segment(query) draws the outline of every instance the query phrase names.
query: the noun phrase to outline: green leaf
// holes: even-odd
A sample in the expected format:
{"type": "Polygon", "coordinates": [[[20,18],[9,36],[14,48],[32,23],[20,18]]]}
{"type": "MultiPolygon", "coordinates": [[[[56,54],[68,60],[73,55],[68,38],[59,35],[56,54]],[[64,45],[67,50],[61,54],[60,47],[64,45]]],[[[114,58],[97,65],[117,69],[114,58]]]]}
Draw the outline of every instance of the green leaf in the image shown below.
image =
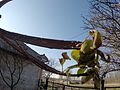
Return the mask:
{"type": "Polygon", "coordinates": [[[93,68],[91,69],[87,69],[84,71],[90,75],[86,76],[82,76],[81,81],[82,85],[83,84],[87,82],[91,79],[93,78],[100,79],[98,78],[99,76],[98,72],[99,72],[98,68],[93,68]]]}
{"type": "Polygon", "coordinates": [[[71,69],[76,68],[80,67],[79,66],[78,63],[77,65],[73,65],[69,67],[68,67],[63,71],[66,73],[68,73],[71,69]]]}
{"type": "Polygon", "coordinates": [[[64,58],[60,58],[59,61],[62,66],[64,64],[66,60],[64,58]]]}
{"type": "Polygon", "coordinates": [[[77,74],[83,74],[87,68],[80,68],[79,70],[78,68],[77,74]]]}
{"type": "Polygon", "coordinates": [[[80,50],[78,50],[74,49],[73,51],[72,49],[71,56],[72,58],[78,62],[79,62],[80,54],[80,50]]]}
{"type": "Polygon", "coordinates": [[[93,79],[94,81],[95,87],[100,88],[100,77],[98,73],[96,74],[95,74],[93,79]]]}
{"type": "Polygon", "coordinates": [[[92,74],[91,74],[87,76],[82,76],[81,81],[82,85],[83,84],[87,82],[95,76],[92,74]]]}
{"type": "Polygon", "coordinates": [[[89,48],[93,46],[93,40],[85,40],[81,46],[80,51],[85,54],[85,53],[89,53],[87,52],[91,51],[91,48],[89,48]]]}

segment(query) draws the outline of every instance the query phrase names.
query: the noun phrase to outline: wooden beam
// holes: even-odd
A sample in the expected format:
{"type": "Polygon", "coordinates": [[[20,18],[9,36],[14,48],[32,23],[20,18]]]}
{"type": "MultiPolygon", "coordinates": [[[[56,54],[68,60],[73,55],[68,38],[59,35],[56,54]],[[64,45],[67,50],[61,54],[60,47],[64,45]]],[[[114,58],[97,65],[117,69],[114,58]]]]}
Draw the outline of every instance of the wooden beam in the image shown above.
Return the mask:
{"type": "Polygon", "coordinates": [[[0,2],[0,8],[4,5],[10,1],[13,1],[11,0],[3,0],[1,1],[0,2]]]}
{"type": "Polygon", "coordinates": [[[12,32],[9,32],[0,28],[0,35],[4,36],[11,39],[20,41],[34,45],[43,47],[47,48],[56,49],[79,49],[82,43],[83,42],[77,41],[68,41],[60,40],[50,39],[37,37],[29,36],[16,33],[12,32]]]}

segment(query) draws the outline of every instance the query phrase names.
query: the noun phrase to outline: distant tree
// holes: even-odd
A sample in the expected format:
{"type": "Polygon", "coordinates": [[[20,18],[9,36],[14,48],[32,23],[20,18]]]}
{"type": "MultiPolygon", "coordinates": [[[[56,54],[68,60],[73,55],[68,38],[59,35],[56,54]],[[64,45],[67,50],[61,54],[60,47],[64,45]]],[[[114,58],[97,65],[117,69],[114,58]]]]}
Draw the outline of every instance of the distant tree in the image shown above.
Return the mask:
{"type": "MultiPolygon", "coordinates": [[[[41,84],[43,83],[41,81],[43,77],[44,79],[46,79],[46,81],[50,78],[50,76],[52,76],[53,73],[52,72],[46,71],[41,69],[39,70],[38,87],[37,87],[37,90],[39,90],[39,88],[41,88],[41,84]]],[[[55,68],[58,67],[58,64],[57,61],[54,60],[54,59],[50,59],[50,60],[48,60],[48,62],[45,63],[49,66],[53,68],[55,68]]],[[[46,83],[43,84],[45,85],[46,83]]],[[[43,87],[44,87],[44,86],[43,87]]],[[[46,88],[46,87],[45,87],[46,88]]],[[[46,89],[45,90],[46,90],[46,89]]]]}
{"type": "MultiPolygon", "coordinates": [[[[50,59],[46,64],[51,67],[54,68],[59,67],[59,64],[57,63],[58,62],[53,59],[50,59]]],[[[50,77],[53,73],[43,70],[42,77],[49,78],[50,78],[50,77]]]]}
{"type": "Polygon", "coordinates": [[[0,59],[1,57],[0,62],[0,74],[3,81],[10,89],[11,90],[13,90],[17,84],[18,84],[21,79],[21,75],[23,71],[23,61],[20,57],[20,56],[12,54],[12,53],[4,51],[5,50],[0,50],[0,59]]]}
{"type": "Polygon", "coordinates": [[[89,15],[84,17],[83,15],[85,25],[85,29],[96,29],[100,30],[103,36],[103,46],[107,47],[108,48],[110,49],[107,49],[111,51],[111,54],[115,60],[119,60],[120,58],[120,0],[88,0],[90,4],[91,8],[90,9],[89,15]]]}

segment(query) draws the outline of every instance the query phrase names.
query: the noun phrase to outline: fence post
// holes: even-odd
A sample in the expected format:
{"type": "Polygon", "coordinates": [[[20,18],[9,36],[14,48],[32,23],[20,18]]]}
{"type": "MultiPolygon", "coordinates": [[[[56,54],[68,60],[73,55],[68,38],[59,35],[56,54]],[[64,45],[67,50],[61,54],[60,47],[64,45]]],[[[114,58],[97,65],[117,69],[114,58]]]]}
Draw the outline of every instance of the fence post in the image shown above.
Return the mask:
{"type": "Polygon", "coordinates": [[[54,82],[53,80],[52,86],[52,90],[54,89],[54,82]]]}
{"type": "Polygon", "coordinates": [[[105,90],[104,85],[104,80],[105,79],[101,78],[101,84],[100,82],[101,86],[100,84],[100,90],[105,90]]]}
{"type": "Polygon", "coordinates": [[[65,90],[65,85],[63,85],[63,89],[61,90],[65,90]]]}
{"type": "Polygon", "coordinates": [[[45,87],[44,89],[47,90],[48,86],[48,79],[50,78],[46,78],[46,82],[45,87]]]}

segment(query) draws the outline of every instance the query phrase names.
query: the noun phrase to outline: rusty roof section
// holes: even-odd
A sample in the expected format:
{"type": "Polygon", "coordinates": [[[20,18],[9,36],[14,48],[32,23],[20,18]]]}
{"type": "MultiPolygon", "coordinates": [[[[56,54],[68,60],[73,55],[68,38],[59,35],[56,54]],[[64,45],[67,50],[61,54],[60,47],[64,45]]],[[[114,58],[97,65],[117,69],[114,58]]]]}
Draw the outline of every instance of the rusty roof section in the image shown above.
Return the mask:
{"type": "MultiPolygon", "coordinates": [[[[24,43],[23,42],[10,39],[9,40],[16,45],[19,45],[27,52],[38,60],[42,61],[43,62],[48,62],[48,59],[45,55],[45,54],[40,55],[40,54],[36,52],[32,49],[29,47],[24,43]]],[[[17,50],[7,43],[5,42],[6,41],[0,38],[0,49],[2,49],[10,53],[13,53],[15,55],[20,55],[18,56],[26,58],[26,56],[17,51],[17,50]]]]}
{"type": "Polygon", "coordinates": [[[13,1],[11,0],[3,0],[1,1],[0,2],[0,8],[4,5],[10,1],[13,1]]]}
{"type": "MultiPolygon", "coordinates": [[[[0,38],[1,38],[7,43],[17,50],[19,52],[27,57],[29,61],[33,62],[35,64],[39,67],[47,71],[57,74],[66,76],[66,74],[59,71],[47,65],[43,62],[34,57],[29,53],[22,47],[20,46],[22,45],[17,45],[12,42],[12,41],[5,37],[1,35],[0,34],[0,38]]],[[[89,74],[85,73],[83,74],[71,74],[71,76],[85,76],[89,74]]]]}
{"type": "Polygon", "coordinates": [[[11,39],[20,41],[34,45],[35,45],[48,48],[55,49],[79,49],[79,47],[80,47],[82,42],[78,41],[68,41],[60,40],[50,39],[37,37],[29,36],[16,33],[12,32],[9,32],[0,28],[0,34],[6,37],[11,39]]]}

